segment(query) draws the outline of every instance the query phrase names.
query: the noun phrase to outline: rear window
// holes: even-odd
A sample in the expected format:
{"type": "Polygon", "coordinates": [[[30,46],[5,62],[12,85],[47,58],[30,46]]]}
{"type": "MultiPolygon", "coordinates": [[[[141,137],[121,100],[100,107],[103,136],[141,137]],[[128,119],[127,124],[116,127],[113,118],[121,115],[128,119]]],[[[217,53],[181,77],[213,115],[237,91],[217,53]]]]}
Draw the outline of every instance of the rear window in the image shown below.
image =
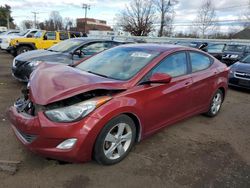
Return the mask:
{"type": "Polygon", "coordinates": [[[69,37],[68,33],[60,33],[59,36],[60,36],[60,40],[64,40],[69,39],[69,37]]]}
{"type": "Polygon", "coordinates": [[[246,46],[247,45],[228,45],[225,49],[225,51],[238,52],[243,52],[245,50],[246,46]]]}
{"type": "Polygon", "coordinates": [[[190,55],[191,64],[192,68],[192,72],[195,72],[203,70],[208,68],[211,64],[211,59],[207,56],[197,52],[191,52],[189,53],[190,55]]]}

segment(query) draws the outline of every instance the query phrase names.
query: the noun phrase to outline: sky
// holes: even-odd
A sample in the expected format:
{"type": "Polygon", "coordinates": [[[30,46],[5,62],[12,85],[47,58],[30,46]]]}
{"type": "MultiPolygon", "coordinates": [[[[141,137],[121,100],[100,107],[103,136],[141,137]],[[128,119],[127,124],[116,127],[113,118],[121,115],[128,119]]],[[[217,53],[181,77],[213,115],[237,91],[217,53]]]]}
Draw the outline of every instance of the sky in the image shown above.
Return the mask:
{"type": "MultiPolygon", "coordinates": [[[[12,10],[12,15],[14,19],[16,24],[20,25],[23,20],[34,20],[34,15],[30,12],[38,12],[37,19],[39,21],[43,21],[49,18],[50,11],[59,11],[62,17],[69,17],[74,19],[84,17],[84,11],[82,8],[82,4],[85,3],[90,5],[90,11],[89,9],[87,17],[92,18],[106,20],[109,25],[113,26],[116,22],[116,15],[124,9],[132,0],[1,0],[0,5],[7,4],[11,6],[12,10]]],[[[216,12],[217,17],[220,21],[220,29],[222,32],[226,32],[230,30],[239,28],[239,24],[237,22],[227,21],[224,22],[223,20],[238,20],[246,8],[250,8],[248,5],[249,0],[213,0],[216,12]]],[[[174,7],[176,13],[174,23],[175,27],[175,31],[186,31],[190,26],[193,20],[196,18],[197,12],[202,4],[206,0],[179,0],[179,4],[174,7]]]]}

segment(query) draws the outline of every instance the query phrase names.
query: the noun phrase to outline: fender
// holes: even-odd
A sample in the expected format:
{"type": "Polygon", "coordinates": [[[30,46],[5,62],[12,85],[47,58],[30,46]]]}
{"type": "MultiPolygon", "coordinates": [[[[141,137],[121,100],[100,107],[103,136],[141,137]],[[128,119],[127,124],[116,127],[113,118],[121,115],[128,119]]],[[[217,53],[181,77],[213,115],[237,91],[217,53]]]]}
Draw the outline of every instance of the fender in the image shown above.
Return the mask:
{"type": "Polygon", "coordinates": [[[22,42],[18,43],[15,47],[16,49],[21,46],[28,46],[32,48],[34,50],[36,50],[37,49],[35,43],[22,42]]]}

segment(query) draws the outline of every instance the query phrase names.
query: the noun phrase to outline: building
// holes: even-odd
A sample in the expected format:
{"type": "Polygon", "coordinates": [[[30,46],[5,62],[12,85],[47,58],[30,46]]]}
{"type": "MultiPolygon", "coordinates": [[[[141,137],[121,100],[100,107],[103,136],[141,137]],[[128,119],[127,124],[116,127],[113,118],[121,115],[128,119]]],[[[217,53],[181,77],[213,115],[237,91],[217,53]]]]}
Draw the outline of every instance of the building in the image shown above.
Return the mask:
{"type": "Polygon", "coordinates": [[[249,28],[245,28],[245,29],[235,34],[234,34],[232,38],[237,39],[250,39],[250,26],[249,28]]]}
{"type": "Polygon", "coordinates": [[[112,31],[112,28],[111,27],[107,25],[107,22],[103,20],[99,20],[90,18],[78,18],[77,21],[77,31],[85,33],[90,33],[88,32],[92,30],[101,31],[112,31]],[[86,31],[85,32],[85,27],[86,27],[86,31]],[[85,25],[86,23],[86,26],[85,25]]]}

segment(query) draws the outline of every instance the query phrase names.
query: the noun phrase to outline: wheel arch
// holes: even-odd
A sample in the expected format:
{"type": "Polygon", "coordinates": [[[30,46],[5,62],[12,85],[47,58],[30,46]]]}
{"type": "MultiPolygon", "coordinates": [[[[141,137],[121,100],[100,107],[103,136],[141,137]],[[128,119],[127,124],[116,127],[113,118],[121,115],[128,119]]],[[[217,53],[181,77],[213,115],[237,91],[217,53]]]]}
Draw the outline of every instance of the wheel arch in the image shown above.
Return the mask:
{"type": "Polygon", "coordinates": [[[23,46],[26,46],[32,48],[34,51],[36,48],[36,47],[34,43],[18,43],[20,44],[16,47],[19,48],[23,46]]]}
{"type": "Polygon", "coordinates": [[[119,115],[124,115],[122,114],[126,115],[132,119],[135,124],[136,128],[136,142],[139,142],[141,139],[141,133],[142,129],[141,122],[138,116],[133,113],[129,112],[125,113],[123,113],[119,115]]]}

